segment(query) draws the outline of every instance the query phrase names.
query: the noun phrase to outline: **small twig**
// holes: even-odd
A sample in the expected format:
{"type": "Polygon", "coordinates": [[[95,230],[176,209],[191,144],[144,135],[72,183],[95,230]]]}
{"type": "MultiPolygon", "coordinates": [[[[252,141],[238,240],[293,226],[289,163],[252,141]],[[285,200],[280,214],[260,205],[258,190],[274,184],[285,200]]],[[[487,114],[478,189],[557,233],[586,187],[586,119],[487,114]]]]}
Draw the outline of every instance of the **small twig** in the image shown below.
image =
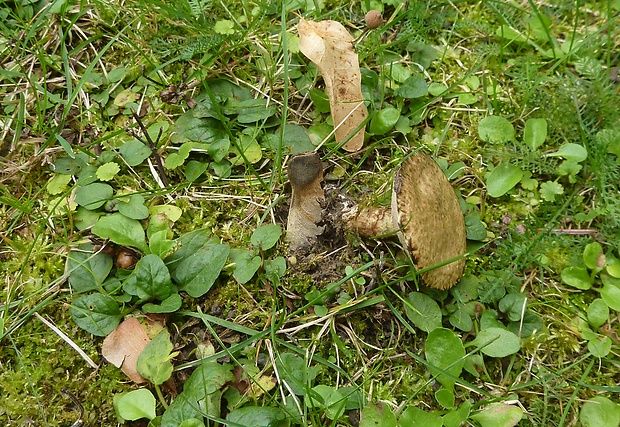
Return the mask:
{"type": "Polygon", "coordinates": [[[34,315],[36,317],[43,323],[48,327],[79,354],[94,370],[98,369],[98,365],[72,340],[63,332],[57,327],[47,320],[35,312],[34,315]]]}
{"type": "MultiPolygon", "coordinates": [[[[598,230],[590,229],[570,229],[559,228],[555,229],[551,229],[550,232],[558,234],[577,235],[594,235],[598,234],[598,230]]],[[[538,227],[537,231],[540,232],[544,231],[544,229],[538,227]]]]}
{"type": "MultiPolygon", "coordinates": [[[[142,121],[136,112],[137,111],[131,110],[133,116],[141,130],[143,135],[146,140],[141,139],[138,135],[134,133],[134,137],[144,144],[150,148],[157,170],[161,177],[164,186],[168,186],[168,182],[167,178],[161,157],[158,152],[156,143],[152,140],[147,130],[142,121]]],[[[160,127],[158,135],[157,140],[158,142],[162,134],[162,130],[160,127]]]]}
{"type": "Polygon", "coordinates": [[[83,419],[84,413],[85,411],[83,406],[74,394],[72,393],[67,389],[63,387],[61,390],[62,393],[68,396],[73,403],[75,407],[79,410],[80,414],[79,418],[69,427],[81,427],[83,424],[83,419]]]}

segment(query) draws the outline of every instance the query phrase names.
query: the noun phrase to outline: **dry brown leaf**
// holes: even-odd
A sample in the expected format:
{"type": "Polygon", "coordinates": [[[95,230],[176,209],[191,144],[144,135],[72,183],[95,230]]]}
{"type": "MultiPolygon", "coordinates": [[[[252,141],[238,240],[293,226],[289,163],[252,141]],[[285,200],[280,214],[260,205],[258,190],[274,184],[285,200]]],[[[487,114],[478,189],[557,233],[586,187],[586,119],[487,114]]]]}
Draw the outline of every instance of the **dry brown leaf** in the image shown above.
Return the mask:
{"type": "MultiPolygon", "coordinates": [[[[335,128],[335,137],[337,142],[342,142],[365,120],[368,114],[364,104],[361,89],[361,77],[358,56],[353,47],[353,38],[343,25],[338,22],[329,20],[316,22],[312,21],[307,21],[301,18],[297,28],[300,36],[299,46],[302,53],[312,61],[319,69],[325,82],[330,103],[331,112],[335,128]]],[[[364,130],[362,127],[342,148],[350,152],[358,151],[363,146],[364,130]]]]}
{"type": "Polygon", "coordinates": [[[142,351],[150,341],[150,339],[140,323],[136,318],[129,318],[118,325],[104,340],[102,347],[102,355],[108,362],[118,367],[133,381],[138,384],[148,381],[137,372],[136,366],[138,357],[142,351]]]}
{"type": "Polygon", "coordinates": [[[322,233],[324,228],[316,224],[320,222],[322,215],[321,203],[324,199],[324,194],[321,184],[323,177],[323,170],[320,158],[317,152],[295,156],[291,160],[288,167],[288,173],[292,188],[292,194],[287,225],[287,239],[290,243],[290,249],[295,251],[312,244],[318,235],[322,233]]]}

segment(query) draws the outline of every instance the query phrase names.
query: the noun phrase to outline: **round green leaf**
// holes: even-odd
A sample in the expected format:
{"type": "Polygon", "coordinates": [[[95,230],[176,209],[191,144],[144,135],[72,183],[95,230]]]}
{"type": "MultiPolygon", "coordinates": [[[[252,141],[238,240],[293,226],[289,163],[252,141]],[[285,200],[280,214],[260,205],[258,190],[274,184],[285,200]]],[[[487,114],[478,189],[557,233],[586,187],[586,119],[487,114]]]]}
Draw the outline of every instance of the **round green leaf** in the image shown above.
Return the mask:
{"type": "Polygon", "coordinates": [[[525,124],[524,135],[524,140],[525,144],[533,150],[535,150],[543,144],[546,138],[547,134],[547,121],[543,118],[532,118],[527,120],[525,124]]]}
{"type": "Polygon", "coordinates": [[[153,254],[148,254],[139,260],[132,273],[123,285],[123,290],[131,295],[137,296],[142,300],[147,300],[155,298],[161,301],[169,297],[175,290],[168,269],[161,258],[153,254]]]}
{"type": "Polygon", "coordinates": [[[555,152],[546,155],[552,157],[561,157],[567,160],[572,161],[577,163],[581,162],[587,158],[587,150],[582,146],[578,144],[572,143],[566,143],[555,152]]]}
{"type": "Polygon", "coordinates": [[[442,415],[438,412],[428,412],[413,406],[409,406],[402,414],[399,419],[398,424],[399,427],[443,427],[442,415]]]}
{"type": "Polygon", "coordinates": [[[612,343],[611,339],[607,336],[602,336],[595,339],[588,341],[588,349],[593,356],[600,358],[604,358],[610,353],[611,349],[612,343]]]}
{"type": "Polygon", "coordinates": [[[598,396],[591,399],[582,406],[579,416],[579,419],[584,427],[617,427],[620,423],[620,405],[603,396],[598,396]]]}
{"type": "Polygon", "coordinates": [[[497,116],[488,116],[480,121],[478,128],[479,136],[481,140],[494,144],[506,143],[506,142],[514,140],[515,136],[515,131],[513,126],[507,119],[497,116]]]}
{"type": "Polygon", "coordinates": [[[370,133],[377,135],[383,135],[390,131],[394,126],[397,122],[400,116],[400,112],[396,108],[388,107],[377,112],[371,120],[369,129],[370,133]]]}
{"type": "Polygon", "coordinates": [[[405,98],[419,98],[425,96],[428,92],[428,87],[426,82],[424,78],[420,76],[412,76],[407,78],[400,87],[396,89],[395,94],[398,96],[405,98]]]}
{"type": "Polygon", "coordinates": [[[145,313],[172,313],[180,309],[183,301],[181,297],[178,293],[173,293],[159,304],[147,303],[142,306],[142,311],[145,313]]]}
{"type": "Polygon", "coordinates": [[[583,255],[583,259],[585,264],[588,269],[593,270],[600,271],[605,265],[605,258],[603,254],[603,250],[601,244],[597,242],[592,242],[585,246],[583,255]]]}
{"type": "Polygon", "coordinates": [[[240,284],[244,284],[251,280],[262,264],[262,258],[253,251],[242,249],[230,249],[229,257],[234,264],[234,268],[233,275],[240,284]]]}
{"type": "Polygon", "coordinates": [[[405,308],[406,314],[409,319],[417,327],[428,333],[437,328],[440,328],[442,324],[442,315],[441,310],[436,301],[427,295],[419,292],[411,292],[405,301],[405,308]]]}
{"type": "Polygon", "coordinates": [[[120,213],[107,215],[99,220],[96,225],[92,228],[92,232],[96,235],[104,239],[109,239],[117,245],[134,247],[144,252],[148,252],[148,248],[146,244],[145,233],[140,222],[137,220],[128,218],[120,213]]]}
{"type": "Polygon", "coordinates": [[[612,277],[605,274],[601,274],[601,279],[603,283],[603,288],[599,291],[602,298],[609,307],[613,310],[620,311],[620,280],[612,277]]]}
{"type": "Polygon", "coordinates": [[[501,163],[491,171],[487,179],[487,186],[488,194],[493,197],[499,197],[503,195],[513,188],[523,178],[523,171],[517,166],[507,163],[501,163]]]}
{"type": "Polygon", "coordinates": [[[426,359],[433,367],[429,368],[432,374],[436,376],[438,381],[448,390],[452,390],[455,382],[454,379],[442,373],[437,368],[448,373],[453,377],[459,377],[464,366],[465,350],[460,338],[453,331],[443,328],[437,328],[430,332],[425,343],[425,355],[426,359]]]}
{"type": "Polygon", "coordinates": [[[143,388],[143,389],[134,390],[124,394],[114,396],[113,405],[118,416],[124,420],[129,421],[133,421],[144,418],[151,420],[156,417],[156,400],[152,393],[147,389],[143,388]]]}
{"type": "Polygon", "coordinates": [[[169,379],[172,374],[173,366],[170,360],[173,356],[171,354],[173,347],[170,339],[170,335],[167,329],[162,329],[147,345],[140,354],[137,360],[136,366],[138,373],[155,385],[160,385],[169,379]]]}
{"type": "Polygon", "coordinates": [[[79,327],[96,336],[106,336],[119,324],[122,317],[119,306],[112,297],[98,293],[94,293],[79,297],[74,301],[70,308],[70,313],[74,321],[79,327]]]}
{"type": "Polygon", "coordinates": [[[113,189],[110,185],[102,183],[93,183],[82,187],[78,187],[75,192],[75,202],[79,205],[89,210],[93,210],[100,207],[113,196],[113,189]]]}
{"type": "Polygon", "coordinates": [[[82,293],[99,289],[109,274],[113,265],[113,261],[111,257],[103,253],[93,253],[93,246],[90,244],[81,244],[76,250],[71,250],[67,258],[67,272],[69,275],[69,282],[71,286],[76,293],[82,293]]]}
{"type": "Polygon", "coordinates": [[[580,267],[571,267],[573,266],[564,268],[561,274],[561,278],[563,282],[578,289],[585,290],[591,289],[592,282],[591,278],[586,268],[580,267]]]}
{"type": "Polygon", "coordinates": [[[234,425],[250,426],[255,427],[284,427],[289,425],[286,414],[279,408],[267,406],[247,406],[231,411],[226,418],[234,425]]]}
{"type": "Polygon", "coordinates": [[[56,174],[48,183],[46,188],[48,193],[51,195],[56,195],[62,193],[65,189],[70,181],[71,181],[72,177],[71,175],[60,174],[56,174]]]}
{"type": "Polygon", "coordinates": [[[397,427],[397,422],[395,414],[388,405],[381,403],[373,404],[375,403],[370,403],[362,409],[360,417],[359,427],[397,427]]]}
{"type": "Polygon", "coordinates": [[[523,411],[517,406],[509,405],[503,402],[490,405],[481,411],[470,416],[474,420],[478,422],[483,427],[512,427],[517,425],[523,416],[523,411]]]}
{"type": "Polygon", "coordinates": [[[520,348],[520,341],[517,335],[505,329],[496,327],[493,327],[481,330],[477,335],[476,339],[469,344],[481,347],[481,352],[487,356],[499,358],[514,354],[518,352],[520,348]]]}
{"type": "Polygon", "coordinates": [[[119,152],[129,166],[136,166],[140,164],[145,160],[151,155],[151,150],[143,143],[135,139],[127,142],[120,147],[119,152]]]}
{"type": "Polygon", "coordinates": [[[593,328],[597,328],[603,325],[609,318],[610,311],[608,306],[606,302],[602,299],[598,298],[593,301],[589,306],[587,312],[588,322],[593,328]]]}
{"type": "Polygon", "coordinates": [[[256,229],[253,233],[251,237],[251,243],[257,247],[261,248],[263,250],[267,250],[273,247],[281,237],[282,231],[281,227],[276,224],[267,224],[256,229]]]}
{"type": "Polygon", "coordinates": [[[139,220],[146,219],[149,215],[148,209],[145,205],[145,200],[141,195],[137,194],[132,194],[127,201],[123,199],[116,205],[120,213],[129,218],[139,220]]]}

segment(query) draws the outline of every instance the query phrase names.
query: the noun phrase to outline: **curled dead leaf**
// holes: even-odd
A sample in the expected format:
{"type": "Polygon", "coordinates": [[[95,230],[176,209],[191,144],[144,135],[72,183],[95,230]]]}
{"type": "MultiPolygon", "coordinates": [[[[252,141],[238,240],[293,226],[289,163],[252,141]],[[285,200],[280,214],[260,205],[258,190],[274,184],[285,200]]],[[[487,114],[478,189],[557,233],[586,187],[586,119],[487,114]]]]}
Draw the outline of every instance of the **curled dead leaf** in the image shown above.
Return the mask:
{"type": "MultiPolygon", "coordinates": [[[[302,53],[312,61],[319,69],[325,82],[335,129],[335,137],[337,142],[342,142],[359,127],[368,115],[361,92],[361,77],[358,56],[353,47],[353,38],[343,25],[338,22],[329,20],[316,22],[312,21],[307,21],[301,18],[297,28],[300,36],[300,42],[299,47],[302,53]]],[[[347,151],[352,152],[357,151],[362,147],[364,138],[364,127],[354,134],[343,147],[347,151]]]]}
{"type": "Polygon", "coordinates": [[[120,323],[104,340],[102,347],[102,355],[108,362],[119,368],[133,381],[138,384],[148,381],[138,373],[136,366],[138,357],[142,351],[150,341],[150,339],[140,323],[136,318],[129,318],[120,323]]]}

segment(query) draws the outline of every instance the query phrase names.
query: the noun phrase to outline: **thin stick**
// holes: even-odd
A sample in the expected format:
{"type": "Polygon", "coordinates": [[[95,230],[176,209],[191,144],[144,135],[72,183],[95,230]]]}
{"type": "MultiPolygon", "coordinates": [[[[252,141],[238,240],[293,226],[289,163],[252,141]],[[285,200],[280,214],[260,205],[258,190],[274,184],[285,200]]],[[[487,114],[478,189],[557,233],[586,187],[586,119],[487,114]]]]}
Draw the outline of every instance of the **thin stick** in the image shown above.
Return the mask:
{"type": "Polygon", "coordinates": [[[48,327],[77,352],[94,370],[98,369],[98,365],[72,340],[63,332],[57,327],[53,324],[38,314],[38,311],[33,314],[43,323],[48,327]]]}

